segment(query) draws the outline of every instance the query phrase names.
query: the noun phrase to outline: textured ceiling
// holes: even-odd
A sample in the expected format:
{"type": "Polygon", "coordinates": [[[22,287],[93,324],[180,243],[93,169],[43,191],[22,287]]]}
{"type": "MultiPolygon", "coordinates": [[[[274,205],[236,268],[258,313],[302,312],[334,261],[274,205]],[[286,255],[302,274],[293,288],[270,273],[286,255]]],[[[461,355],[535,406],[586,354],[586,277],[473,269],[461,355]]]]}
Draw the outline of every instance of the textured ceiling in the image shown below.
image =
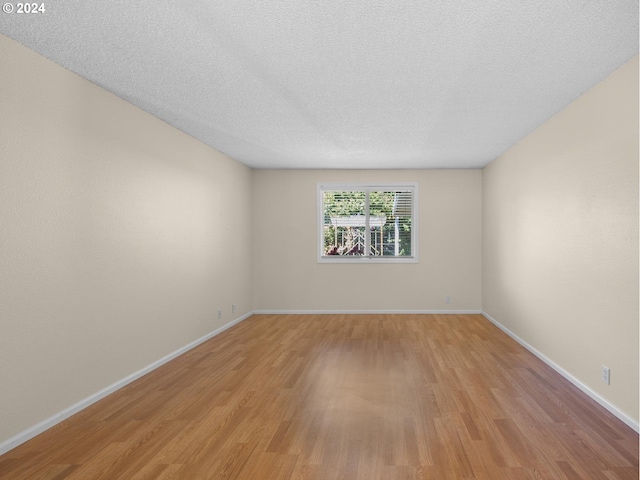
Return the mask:
{"type": "Polygon", "coordinates": [[[471,168],[485,165],[638,53],[638,5],[636,0],[542,0],[530,2],[507,0],[438,1],[362,0],[338,1],[301,0],[129,1],[45,0],[45,14],[0,14],[0,32],[12,38],[243,163],[259,168],[471,168]]]}

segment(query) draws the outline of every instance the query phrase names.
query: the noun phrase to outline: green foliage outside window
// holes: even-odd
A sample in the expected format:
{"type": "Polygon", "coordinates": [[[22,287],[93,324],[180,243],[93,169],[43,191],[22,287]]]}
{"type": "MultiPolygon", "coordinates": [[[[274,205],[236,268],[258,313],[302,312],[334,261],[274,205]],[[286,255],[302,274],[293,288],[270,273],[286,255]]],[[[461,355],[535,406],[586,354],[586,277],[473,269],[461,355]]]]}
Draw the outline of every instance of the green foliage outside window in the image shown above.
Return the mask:
{"type": "MultiPolygon", "coordinates": [[[[357,242],[362,240],[366,234],[364,224],[366,204],[366,194],[362,191],[332,191],[328,190],[323,192],[323,225],[324,255],[365,255],[364,249],[358,247],[357,242]],[[336,222],[342,222],[343,226],[336,226],[336,222]],[[350,220],[354,225],[346,226],[350,220]]],[[[406,202],[409,192],[375,191],[369,191],[369,200],[370,230],[369,228],[371,255],[376,256],[410,256],[412,251],[411,244],[411,232],[412,224],[410,214],[396,214],[399,200],[406,202]]]]}

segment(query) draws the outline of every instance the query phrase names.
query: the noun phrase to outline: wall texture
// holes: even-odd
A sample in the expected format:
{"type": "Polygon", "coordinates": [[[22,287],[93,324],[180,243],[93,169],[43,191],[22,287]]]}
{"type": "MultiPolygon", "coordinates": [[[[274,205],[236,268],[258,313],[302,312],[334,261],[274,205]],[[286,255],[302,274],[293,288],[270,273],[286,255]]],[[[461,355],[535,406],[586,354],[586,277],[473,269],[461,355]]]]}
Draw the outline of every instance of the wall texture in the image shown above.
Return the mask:
{"type": "Polygon", "coordinates": [[[481,310],[481,216],[482,202],[480,170],[407,170],[387,171],[305,170],[254,170],[253,175],[253,248],[254,270],[254,308],[259,311],[306,310],[334,311],[359,310],[392,310],[396,311],[429,310],[481,310]],[[417,182],[419,190],[419,264],[317,264],[318,235],[317,216],[317,182],[417,182]],[[452,296],[452,303],[445,304],[446,295],[452,296]]]}
{"type": "Polygon", "coordinates": [[[0,443],[252,310],[250,219],[251,171],[122,100],[0,35],[0,300],[0,443]],[[238,313],[231,314],[231,303],[238,304],[238,313]],[[223,309],[223,318],[218,321],[216,309],[223,309]]]}
{"type": "Polygon", "coordinates": [[[638,61],[637,57],[539,128],[483,170],[483,310],[492,317],[637,422],[638,418],[638,312],[638,61]],[[601,364],[611,368],[611,384],[607,385],[600,380],[601,364]]]}

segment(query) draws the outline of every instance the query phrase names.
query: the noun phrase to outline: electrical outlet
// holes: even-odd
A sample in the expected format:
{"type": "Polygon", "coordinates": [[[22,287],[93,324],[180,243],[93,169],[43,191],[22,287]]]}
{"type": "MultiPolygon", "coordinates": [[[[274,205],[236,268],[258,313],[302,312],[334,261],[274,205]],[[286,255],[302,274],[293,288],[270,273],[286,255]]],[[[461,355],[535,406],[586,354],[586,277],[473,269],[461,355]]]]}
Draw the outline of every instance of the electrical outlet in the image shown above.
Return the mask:
{"type": "Polygon", "coordinates": [[[452,296],[446,296],[445,298],[445,302],[446,304],[450,304],[452,300],[451,297],[452,296]]]}
{"type": "Polygon", "coordinates": [[[232,304],[231,308],[232,313],[236,313],[237,307],[235,304],[232,304]]]}
{"type": "Polygon", "coordinates": [[[218,310],[217,313],[218,319],[221,319],[222,317],[222,310],[218,310]]]}
{"type": "Polygon", "coordinates": [[[602,365],[602,370],[601,375],[602,381],[608,385],[610,385],[610,368],[606,367],[607,366],[602,365]]]}

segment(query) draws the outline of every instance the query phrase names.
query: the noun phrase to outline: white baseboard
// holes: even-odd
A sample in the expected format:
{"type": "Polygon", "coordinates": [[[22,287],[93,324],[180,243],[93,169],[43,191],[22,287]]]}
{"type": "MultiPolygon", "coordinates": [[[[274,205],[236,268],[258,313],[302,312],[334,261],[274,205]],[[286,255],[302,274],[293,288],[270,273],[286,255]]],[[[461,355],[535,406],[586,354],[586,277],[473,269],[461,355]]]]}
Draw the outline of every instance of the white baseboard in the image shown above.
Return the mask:
{"type": "Polygon", "coordinates": [[[640,425],[637,421],[614,405],[553,361],[541,352],[504,326],[484,311],[481,314],[497,327],[508,335],[533,354],[573,384],[579,389],[635,431],[640,433],[640,425]]]}
{"type": "Polygon", "coordinates": [[[92,395],[74,404],[60,412],[50,417],[1,443],[0,444],[0,455],[5,453],[50,428],[110,394],[116,391],[195,347],[251,316],[254,312],[250,312],[230,322],[208,334],[171,353],[142,369],[120,380],[92,395]]]}
{"type": "Polygon", "coordinates": [[[248,313],[230,322],[208,334],[171,353],[155,362],[86,398],[1,443],[0,444],[0,455],[7,452],[114,392],[186,352],[244,320],[254,314],[481,314],[512,338],[551,367],[618,418],[637,432],[640,432],[640,425],[635,420],[602,397],[543,354],[516,335],[485,312],[474,310],[257,310],[248,313]]]}
{"type": "Polygon", "coordinates": [[[300,315],[309,314],[382,314],[482,314],[482,310],[255,310],[253,314],[296,314],[300,315]]]}

